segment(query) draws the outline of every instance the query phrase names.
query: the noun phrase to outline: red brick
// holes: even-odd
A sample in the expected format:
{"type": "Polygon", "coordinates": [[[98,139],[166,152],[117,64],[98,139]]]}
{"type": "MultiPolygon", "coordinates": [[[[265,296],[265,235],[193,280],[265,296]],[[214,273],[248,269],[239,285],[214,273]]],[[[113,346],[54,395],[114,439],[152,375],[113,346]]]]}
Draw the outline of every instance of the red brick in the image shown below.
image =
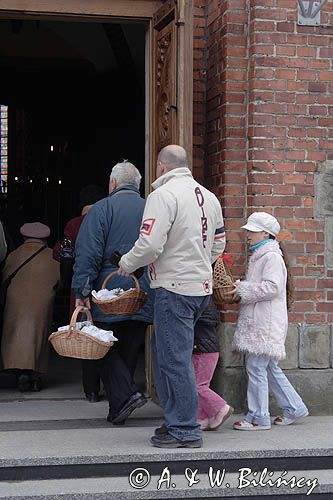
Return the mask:
{"type": "Polygon", "coordinates": [[[326,92],[327,90],[327,85],[323,83],[315,82],[309,82],[308,88],[309,92],[326,92]]]}
{"type": "Polygon", "coordinates": [[[276,54],[279,55],[283,55],[292,56],[296,55],[296,47],[292,46],[285,45],[283,46],[277,46],[276,49],[276,54]]]}
{"type": "Polygon", "coordinates": [[[320,81],[333,81],[333,71],[331,72],[330,72],[323,71],[319,73],[319,77],[320,81]]]}
{"type": "Polygon", "coordinates": [[[319,312],[332,312],[333,308],[333,302],[318,302],[316,305],[316,310],[319,312]]]}
{"type": "MultiPolygon", "coordinates": [[[[300,301],[296,302],[295,302],[292,308],[293,311],[298,312],[310,312],[314,311],[314,303],[309,301],[306,302],[300,301]]],[[[297,281],[297,286],[302,286],[298,283],[297,281]]]]}
{"type": "Polygon", "coordinates": [[[324,314],[305,314],[306,322],[310,324],[313,323],[323,323],[327,320],[326,319],[324,314]]]}

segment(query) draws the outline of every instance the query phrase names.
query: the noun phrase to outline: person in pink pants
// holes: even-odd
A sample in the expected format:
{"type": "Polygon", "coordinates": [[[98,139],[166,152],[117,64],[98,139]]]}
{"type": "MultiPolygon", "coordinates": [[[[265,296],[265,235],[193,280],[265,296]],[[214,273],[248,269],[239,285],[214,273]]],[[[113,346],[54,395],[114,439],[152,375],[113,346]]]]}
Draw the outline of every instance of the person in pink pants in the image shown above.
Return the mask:
{"type": "Polygon", "coordinates": [[[198,420],[202,430],[214,430],[221,426],[233,412],[233,408],[219,395],[210,388],[210,384],[219,358],[219,344],[217,330],[219,319],[219,314],[212,298],[209,304],[195,325],[194,336],[194,345],[192,359],[195,372],[196,382],[198,394],[198,420]]]}

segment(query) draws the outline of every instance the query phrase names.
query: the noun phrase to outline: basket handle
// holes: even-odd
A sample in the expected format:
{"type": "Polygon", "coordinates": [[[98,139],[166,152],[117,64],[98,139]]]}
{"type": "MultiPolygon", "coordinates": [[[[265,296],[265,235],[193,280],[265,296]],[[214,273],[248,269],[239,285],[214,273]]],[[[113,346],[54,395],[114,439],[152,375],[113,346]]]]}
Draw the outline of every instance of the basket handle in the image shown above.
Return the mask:
{"type": "MultiPolygon", "coordinates": [[[[107,275],[102,284],[101,289],[103,289],[105,288],[107,283],[111,277],[119,273],[117,272],[119,271],[113,271],[107,275]]],[[[140,292],[140,285],[139,281],[134,274],[130,274],[130,277],[134,280],[136,287],[137,291],[140,292]]]]}
{"type": "Polygon", "coordinates": [[[83,306],[77,306],[74,311],[71,318],[70,322],[70,326],[69,330],[71,331],[75,330],[76,327],[77,317],[80,312],[85,312],[88,320],[92,322],[92,318],[91,313],[89,309],[83,306]]]}

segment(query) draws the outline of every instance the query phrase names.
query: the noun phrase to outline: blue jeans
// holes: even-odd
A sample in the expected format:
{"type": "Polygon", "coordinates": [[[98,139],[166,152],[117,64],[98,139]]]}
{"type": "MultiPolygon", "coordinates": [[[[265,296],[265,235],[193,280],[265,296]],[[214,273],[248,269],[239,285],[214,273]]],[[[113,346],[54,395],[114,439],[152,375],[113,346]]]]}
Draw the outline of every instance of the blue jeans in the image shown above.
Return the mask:
{"type": "Polygon", "coordinates": [[[283,411],[283,416],[291,418],[299,417],[307,413],[307,408],[299,395],[293,387],[278,365],[276,360],[266,355],[261,355],[247,354],[246,359],[246,368],[248,376],[248,387],[247,391],[248,413],[244,419],[251,423],[256,423],[260,425],[270,425],[269,400],[269,388],[277,403],[283,411]]]}
{"type": "Polygon", "coordinates": [[[185,296],[168,291],[163,288],[158,288],[155,295],[154,318],[154,332],[152,343],[153,373],[159,401],[164,411],[165,419],[169,434],[182,441],[193,441],[201,438],[202,432],[197,422],[198,402],[195,375],[192,360],[192,354],[194,342],[194,326],[202,311],[208,304],[209,296],[185,296]]]}

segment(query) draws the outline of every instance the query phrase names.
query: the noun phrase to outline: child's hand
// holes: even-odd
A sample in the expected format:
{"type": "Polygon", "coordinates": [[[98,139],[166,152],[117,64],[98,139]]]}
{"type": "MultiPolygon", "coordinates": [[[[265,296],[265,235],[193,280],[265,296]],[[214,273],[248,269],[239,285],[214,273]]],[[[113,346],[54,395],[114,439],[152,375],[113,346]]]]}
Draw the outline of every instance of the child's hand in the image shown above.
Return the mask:
{"type": "Polygon", "coordinates": [[[232,296],[233,302],[237,303],[238,302],[240,301],[240,297],[237,291],[237,286],[235,285],[234,289],[228,292],[225,292],[225,295],[230,296],[232,296]]]}

